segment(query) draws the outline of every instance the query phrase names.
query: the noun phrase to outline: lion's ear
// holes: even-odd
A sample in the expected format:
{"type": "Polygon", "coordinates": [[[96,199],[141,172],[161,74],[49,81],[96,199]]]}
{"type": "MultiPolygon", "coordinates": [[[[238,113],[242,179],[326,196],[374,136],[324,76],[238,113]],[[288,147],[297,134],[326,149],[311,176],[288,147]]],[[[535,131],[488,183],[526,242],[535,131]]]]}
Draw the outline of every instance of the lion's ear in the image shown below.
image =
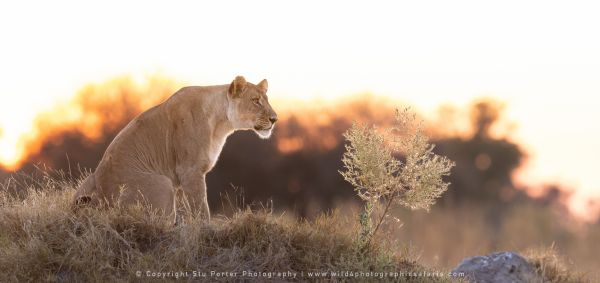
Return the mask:
{"type": "Polygon", "coordinates": [[[230,86],[229,89],[229,93],[234,97],[238,97],[242,94],[246,87],[247,82],[243,76],[237,76],[233,81],[230,86]]]}
{"type": "Polygon", "coordinates": [[[266,79],[263,79],[258,85],[257,84],[258,88],[265,92],[267,91],[268,87],[268,83],[266,79]]]}

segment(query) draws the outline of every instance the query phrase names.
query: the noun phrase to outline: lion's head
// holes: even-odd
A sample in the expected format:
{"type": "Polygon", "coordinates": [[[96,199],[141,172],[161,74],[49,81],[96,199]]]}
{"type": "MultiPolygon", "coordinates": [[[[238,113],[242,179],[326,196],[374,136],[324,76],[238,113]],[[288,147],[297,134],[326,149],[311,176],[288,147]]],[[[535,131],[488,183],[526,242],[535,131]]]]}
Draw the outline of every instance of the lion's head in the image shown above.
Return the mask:
{"type": "Polygon", "coordinates": [[[232,122],[234,127],[238,129],[252,129],[262,138],[267,138],[271,135],[274,125],[277,120],[277,115],[269,103],[268,98],[266,94],[268,86],[267,80],[263,80],[256,85],[246,82],[244,77],[238,75],[230,85],[228,92],[229,104],[227,112],[228,119],[232,122]]]}

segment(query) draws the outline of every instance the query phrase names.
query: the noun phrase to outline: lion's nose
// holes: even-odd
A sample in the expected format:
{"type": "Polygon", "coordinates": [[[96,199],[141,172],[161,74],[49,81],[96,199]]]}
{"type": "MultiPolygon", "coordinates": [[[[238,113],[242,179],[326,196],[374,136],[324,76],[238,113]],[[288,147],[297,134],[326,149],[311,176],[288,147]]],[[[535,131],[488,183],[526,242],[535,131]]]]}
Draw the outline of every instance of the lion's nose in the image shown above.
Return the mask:
{"type": "Polygon", "coordinates": [[[270,122],[274,124],[274,123],[278,121],[278,120],[277,116],[273,116],[269,118],[270,122]]]}

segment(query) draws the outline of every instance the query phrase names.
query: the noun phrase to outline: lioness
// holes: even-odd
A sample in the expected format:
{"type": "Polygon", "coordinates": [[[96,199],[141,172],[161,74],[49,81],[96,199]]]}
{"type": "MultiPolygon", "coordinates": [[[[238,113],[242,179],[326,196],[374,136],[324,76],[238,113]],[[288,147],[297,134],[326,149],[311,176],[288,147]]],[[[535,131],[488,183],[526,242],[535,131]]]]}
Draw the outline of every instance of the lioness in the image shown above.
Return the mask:
{"type": "Polygon", "coordinates": [[[269,138],[278,118],[267,98],[267,81],[263,80],[256,85],[246,82],[243,76],[237,76],[231,84],[212,86],[192,86],[182,88],[162,103],[142,113],[131,121],[114,139],[108,147],[95,171],[87,177],[78,189],[74,199],[75,204],[105,202],[110,205],[126,205],[141,202],[175,217],[176,211],[176,189],[181,188],[185,201],[193,213],[201,213],[203,219],[210,220],[205,176],[214,166],[228,136],[237,130],[253,129],[261,138],[269,138]]]}

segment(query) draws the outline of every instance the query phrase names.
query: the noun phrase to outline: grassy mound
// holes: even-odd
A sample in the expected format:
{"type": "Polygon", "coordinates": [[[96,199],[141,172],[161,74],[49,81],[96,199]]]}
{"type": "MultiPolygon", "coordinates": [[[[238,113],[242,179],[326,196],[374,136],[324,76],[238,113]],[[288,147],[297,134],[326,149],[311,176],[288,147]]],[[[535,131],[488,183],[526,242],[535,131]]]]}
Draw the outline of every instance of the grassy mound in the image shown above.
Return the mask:
{"type": "MultiPolygon", "coordinates": [[[[355,216],[342,217],[337,213],[323,215],[313,221],[305,221],[274,214],[264,209],[257,211],[238,211],[229,217],[217,216],[208,224],[192,216],[184,218],[182,224],[173,226],[169,220],[140,206],[126,209],[114,208],[85,208],[74,211],[71,202],[76,181],[61,181],[45,175],[39,180],[30,178],[20,183],[10,182],[2,184],[0,192],[0,282],[44,281],[77,282],[120,282],[158,280],[175,281],[237,281],[276,282],[299,281],[376,281],[451,282],[447,276],[422,276],[431,271],[421,266],[399,247],[380,238],[365,250],[357,245],[356,234],[360,229],[355,216]],[[16,186],[29,189],[15,191],[16,186]],[[342,273],[332,277],[332,272],[342,273]]],[[[586,282],[585,276],[577,273],[561,259],[553,248],[528,251],[524,256],[548,282],[586,282]]]]}
{"type": "MultiPolygon", "coordinates": [[[[230,217],[216,216],[209,225],[193,217],[184,218],[184,224],[173,226],[168,220],[141,207],[126,209],[113,208],[103,209],[85,208],[74,211],[70,204],[74,191],[74,182],[60,182],[47,178],[18,197],[12,197],[6,192],[0,193],[0,282],[27,281],[39,281],[116,282],[142,280],[153,278],[215,281],[219,280],[228,281],[246,279],[264,281],[305,281],[316,276],[310,272],[337,272],[341,271],[360,272],[405,272],[394,276],[396,281],[417,280],[408,273],[428,272],[415,262],[392,252],[391,248],[385,244],[375,244],[367,250],[358,250],[355,238],[356,224],[336,214],[325,215],[313,221],[301,221],[263,211],[239,211],[230,217]]],[[[363,281],[366,277],[354,278],[340,279],[346,281],[363,281]]],[[[390,281],[389,277],[380,280],[390,281]]]]}

